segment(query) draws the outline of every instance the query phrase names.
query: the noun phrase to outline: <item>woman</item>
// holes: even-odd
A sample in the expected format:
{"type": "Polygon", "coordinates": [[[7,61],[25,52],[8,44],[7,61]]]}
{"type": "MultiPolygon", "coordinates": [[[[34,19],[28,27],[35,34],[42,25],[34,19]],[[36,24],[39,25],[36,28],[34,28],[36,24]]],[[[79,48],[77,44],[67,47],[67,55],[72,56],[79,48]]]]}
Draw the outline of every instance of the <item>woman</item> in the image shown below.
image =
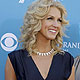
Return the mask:
{"type": "Polygon", "coordinates": [[[37,0],[29,7],[27,12],[24,18],[24,24],[21,29],[21,33],[22,33],[21,37],[21,41],[23,44],[23,49],[12,52],[9,55],[8,53],[8,58],[6,63],[5,72],[5,80],[74,80],[74,67],[73,65],[74,61],[73,57],[69,53],[62,50],[61,51],[62,45],[62,36],[65,34],[63,33],[64,25],[68,25],[68,21],[64,18],[66,15],[66,10],[63,5],[59,2],[58,2],[51,0],[37,0]]]}

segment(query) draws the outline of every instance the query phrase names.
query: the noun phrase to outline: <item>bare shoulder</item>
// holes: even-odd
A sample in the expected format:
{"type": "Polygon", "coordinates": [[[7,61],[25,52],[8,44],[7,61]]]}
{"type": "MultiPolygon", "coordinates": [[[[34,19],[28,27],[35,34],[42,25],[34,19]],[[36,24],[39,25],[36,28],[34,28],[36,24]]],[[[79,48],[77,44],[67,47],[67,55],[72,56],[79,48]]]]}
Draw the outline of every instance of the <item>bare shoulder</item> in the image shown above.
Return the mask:
{"type": "Polygon", "coordinates": [[[16,77],[13,67],[9,58],[8,56],[5,67],[5,80],[17,80],[16,77]]]}
{"type": "Polygon", "coordinates": [[[74,64],[72,67],[72,71],[70,76],[68,80],[75,80],[75,69],[74,64]]]}

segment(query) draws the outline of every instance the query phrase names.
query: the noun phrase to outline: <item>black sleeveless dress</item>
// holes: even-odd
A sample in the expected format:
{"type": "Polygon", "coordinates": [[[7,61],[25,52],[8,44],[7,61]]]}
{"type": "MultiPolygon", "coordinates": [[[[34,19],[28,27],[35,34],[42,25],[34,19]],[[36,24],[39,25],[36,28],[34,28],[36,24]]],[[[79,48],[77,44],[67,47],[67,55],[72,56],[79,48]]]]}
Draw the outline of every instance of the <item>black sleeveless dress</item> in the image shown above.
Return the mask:
{"type": "MultiPolygon", "coordinates": [[[[25,50],[16,50],[18,51],[14,51],[8,54],[9,57],[15,72],[17,79],[18,80],[44,80],[44,78],[42,77],[37,67],[36,66],[36,65],[33,60],[31,56],[28,56],[28,52],[25,50]]],[[[69,77],[71,73],[73,64],[74,62],[74,58],[71,56],[72,55],[67,52],[66,51],[64,55],[62,55],[58,53],[55,55],[53,57],[51,65],[49,71],[47,78],[45,80],[68,80],[69,77]]]]}

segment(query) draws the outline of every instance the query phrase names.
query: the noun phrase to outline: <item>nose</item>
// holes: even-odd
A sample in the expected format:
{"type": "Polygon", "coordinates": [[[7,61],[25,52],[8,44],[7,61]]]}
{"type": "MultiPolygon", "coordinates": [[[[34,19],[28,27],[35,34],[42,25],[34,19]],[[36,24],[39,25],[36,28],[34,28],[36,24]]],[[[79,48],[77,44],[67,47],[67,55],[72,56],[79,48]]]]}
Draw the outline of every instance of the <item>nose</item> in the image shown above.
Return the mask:
{"type": "Polygon", "coordinates": [[[53,26],[58,27],[59,27],[59,22],[58,24],[57,20],[54,20],[52,24],[53,26]]]}

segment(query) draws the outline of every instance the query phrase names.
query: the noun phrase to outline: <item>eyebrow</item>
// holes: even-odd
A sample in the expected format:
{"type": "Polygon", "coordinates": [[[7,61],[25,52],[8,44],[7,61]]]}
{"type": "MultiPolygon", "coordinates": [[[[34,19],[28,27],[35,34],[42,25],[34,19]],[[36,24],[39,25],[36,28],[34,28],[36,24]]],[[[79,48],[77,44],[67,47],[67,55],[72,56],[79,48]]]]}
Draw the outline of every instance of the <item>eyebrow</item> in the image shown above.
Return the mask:
{"type": "MultiPolygon", "coordinates": [[[[49,15],[46,17],[53,17],[55,16],[49,15]]],[[[63,19],[61,17],[58,18],[63,19]]]]}

